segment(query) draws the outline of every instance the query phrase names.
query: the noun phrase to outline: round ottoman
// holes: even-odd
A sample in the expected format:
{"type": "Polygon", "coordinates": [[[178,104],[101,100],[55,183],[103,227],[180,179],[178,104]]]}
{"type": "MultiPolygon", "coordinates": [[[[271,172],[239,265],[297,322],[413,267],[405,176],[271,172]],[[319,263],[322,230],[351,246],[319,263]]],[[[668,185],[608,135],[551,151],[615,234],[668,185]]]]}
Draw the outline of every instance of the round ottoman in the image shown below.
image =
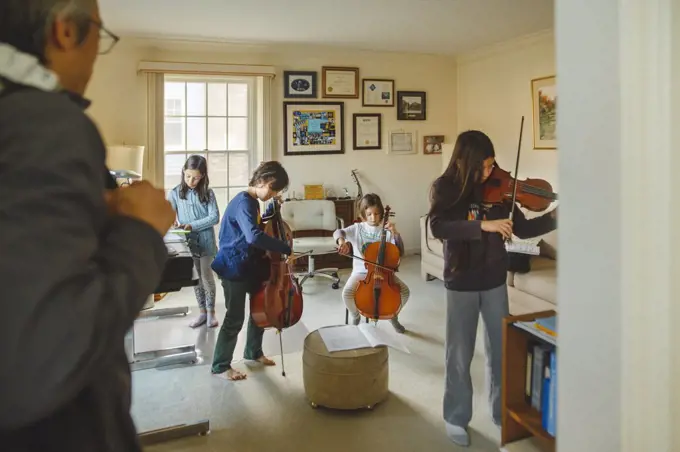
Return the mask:
{"type": "MultiPolygon", "coordinates": [[[[304,341],[303,360],[303,379],[306,396],[313,407],[321,406],[335,409],[350,410],[362,408],[370,409],[387,397],[388,393],[389,370],[388,361],[389,356],[387,347],[382,346],[374,348],[371,347],[353,350],[329,352],[318,330],[308,333],[304,341]]],[[[356,328],[347,325],[324,327],[325,328],[356,328]]]]}

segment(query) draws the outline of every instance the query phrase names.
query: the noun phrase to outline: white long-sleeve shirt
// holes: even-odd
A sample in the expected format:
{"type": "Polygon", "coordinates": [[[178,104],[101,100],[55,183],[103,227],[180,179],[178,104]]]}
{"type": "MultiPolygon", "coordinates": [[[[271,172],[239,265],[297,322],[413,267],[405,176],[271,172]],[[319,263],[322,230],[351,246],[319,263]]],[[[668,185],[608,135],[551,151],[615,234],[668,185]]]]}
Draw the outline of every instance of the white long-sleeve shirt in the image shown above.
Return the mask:
{"type": "MultiPolygon", "coordinates": [[[[364,258],[364,252],[367,246],[372,243],[379,242],[381,237],[382,225],[378,226],[372,226],[365,222],[360,223],[355,223],[345,228],[337,229],[332,236],[337,243],[339,238],[343,238],[352,245],[354,256],[364,258]]],[[[367,273],[366,262],[354,258],[352,274],[356,274],[367,273]]],[[[398,247],[403,256],[404,251],[404,247],[400,236],[394,237],[390,231],[387,231],[387,235],[386,240],[398,247]]]]}

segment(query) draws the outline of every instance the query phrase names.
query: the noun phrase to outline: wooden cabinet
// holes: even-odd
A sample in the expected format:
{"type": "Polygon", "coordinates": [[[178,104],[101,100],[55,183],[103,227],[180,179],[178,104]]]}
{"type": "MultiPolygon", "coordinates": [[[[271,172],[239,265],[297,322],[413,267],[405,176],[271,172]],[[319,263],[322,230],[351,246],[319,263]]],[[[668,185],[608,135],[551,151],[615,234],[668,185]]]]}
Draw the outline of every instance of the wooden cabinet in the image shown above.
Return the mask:
{"type": "MultiPolygon", "coordinates": [[[[325,255],[315,256],[315,268],[320,269],[329,267],[346,268],[351,268],[353,259],[335,253],[325,255]]],[[[356,199],[352,198],[350,199],[341,199],[331,200],[335,203],[336,216],[342,218],[346,227],[353,223],[357,216],[355,210],[356,199]]],[[[308,230],[304,231],[296,231],[293,233],[294,237],[327,236],[332,236],[333,231],[315,230],[308,230]]],[[[302,258],[296,261],[295,270],[302,272],[308,267],[307,258],[302,258]]]]}

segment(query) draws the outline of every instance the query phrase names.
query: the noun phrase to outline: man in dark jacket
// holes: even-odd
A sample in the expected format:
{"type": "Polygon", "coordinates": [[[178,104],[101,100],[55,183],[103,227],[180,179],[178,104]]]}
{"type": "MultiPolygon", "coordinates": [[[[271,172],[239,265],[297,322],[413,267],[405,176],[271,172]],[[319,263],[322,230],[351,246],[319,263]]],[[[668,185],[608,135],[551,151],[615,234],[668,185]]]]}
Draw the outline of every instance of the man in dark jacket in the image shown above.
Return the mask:
{"type": "Polygon", "coordinates": [[[0,327],[0,449],[10,451],[128,452],[140,450],[130,411],[130,372],[124,348],[124,338],[147,298],[158,284],[168,254],[162,239],[175,217],[162,192],[145,182],[119,189],[105,167],[105,148],[98,131],[84,111],[89,102],[83,98],[98,53],[106,52],[118,38],[104,29],[95,0],[1,0],[0,5],[0,278],[2,314],[0,327]]]}

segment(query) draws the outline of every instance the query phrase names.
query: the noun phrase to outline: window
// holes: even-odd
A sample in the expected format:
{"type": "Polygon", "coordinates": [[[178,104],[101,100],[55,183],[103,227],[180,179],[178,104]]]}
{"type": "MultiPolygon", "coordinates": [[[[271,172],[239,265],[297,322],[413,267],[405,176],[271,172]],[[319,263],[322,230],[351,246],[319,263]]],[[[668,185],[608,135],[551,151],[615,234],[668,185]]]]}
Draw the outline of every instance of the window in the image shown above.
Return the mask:
{"type": "Polygon", "coordinates": [[[211,187],[215,193],[220,211],[223,215],[227,204],[234,196],[247,187],[254,166],[261,160],[261,131],[258,104],[261,86],[256,77],[204,77],[165,75],[164,147],[164,185],[166,190],[170,190],[180,183],[182,166],[190,155],[197,154],[204,156],[208,162],[208,173],[211,187]]]}

